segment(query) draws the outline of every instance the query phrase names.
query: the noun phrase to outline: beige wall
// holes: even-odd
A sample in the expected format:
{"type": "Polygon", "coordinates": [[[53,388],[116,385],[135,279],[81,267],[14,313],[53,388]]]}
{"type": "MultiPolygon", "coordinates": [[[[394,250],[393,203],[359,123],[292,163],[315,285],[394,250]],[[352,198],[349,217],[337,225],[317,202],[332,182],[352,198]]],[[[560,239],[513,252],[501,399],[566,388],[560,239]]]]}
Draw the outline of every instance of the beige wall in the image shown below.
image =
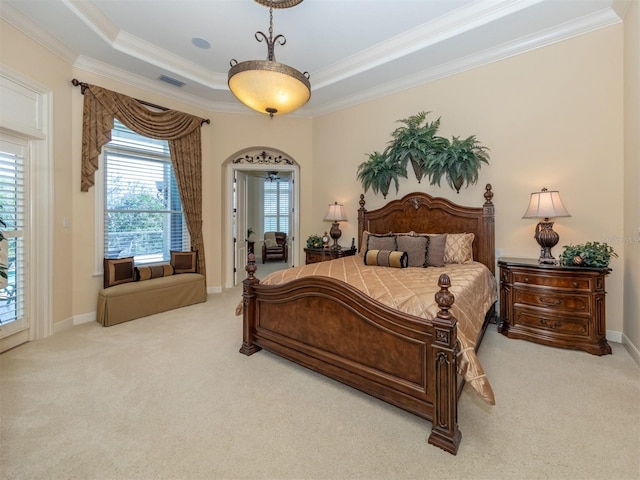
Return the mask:
{"type": "MultiPolygon", "coordinates": [[[[563,244],[623,237],[623,178],[625,166],[623,148],[623,25],[611,27],[358,106],[311,120],[289,116],[272,120],[263,116],[208,112],[71,67],[12,28],[2,24],[2,44],[15,46],[9,51],[3,48],[1,62],[48,86],[55,92],[55,199],[54,322],[95,311],[95,298],[102,279],[94,275],[93,192],[79,192],[80,138],[82,95],[68,83],[73,77],[152,102],[212,119],[211,125],[203,126],[204,230],[209,287],[223,284],[226,245],[224,241],[225,179],[223,164],[237,152],[250,147],[271,147],[287,153],[300,165],[300,248],[308,235],[329,229],[322,220],[327,204],[337,201],[344,203],[350,219],[341,225],[345,246],[355,234],[358,198],[362,188],[356,178],[356,167],[367,158],[365,154],[384,148],[396,121],[422,110],[432,111],[432,118],[442,117],[441,135],[474,135],[491,150],[491,164],[482,168],[479,184],[456,194],[447,187],[435,188],[411,178],[402,181],[400,193],[390,192],[389,199],[417,190],[455,199],[463,204],[481,204],[485,182],[493,183],[495,193],[497,246],[503,256],[537,256],[538,247],[533,237],[534,221],[521,219],[530,193],[544,186],[560,190],[572,217],[559,219],[555,226],[562,239],[553,252],[557,257],[563,244]],[[71,229],[62,229],[62,217],[71,217],[71,229]],[[70,273],[66,267],[69,257],[73,266],[70,273]]],[[[620,332],[623,327],[623,286],[625,258],[612,262],[613,272],[608,280],[608,329],[620,332]]],[[[381,206],[383,198],[367,193],[368,207],[381,206]]],[[[623,253],[622,244],[613,247],[623,253]]]]}
{"type": "Polygon", "coordinates": [[[624,119],[625,123],[624,182],[624,234],[625,266],[624,289],[624,332],[627,338],[636,348],[640,348],[640,133],[640,2],[632,2],[624,22],[624,119]]]}
{"type": "MultiPolygon", "coordinates": [[[[232,244],[224,241],[231,238],[225,227],[225,213],[230,206],[226,205],[227,192],[225,163],[237,153],[249,147],[273,147],[287,153],[300,165],[301,183],[311,184],[311,120],[287,117],[271,119],[267,116],[226,114],[204,111],[103,78],[78,70],[73,75],[85,82],[99,85],[136,98],[143,98],[147,101],[210,119],[212,124],[202,126],[203,161],[203,229],[207,267],[207,285],[209,289],[220,289],[223,284],[223,276],[227,269],[225,262],[227,248],[232,244]]],[[[94,232],[88,227],[74,235],[74,251],[82,253],[74,264],[74,282],[77,286],[73,301],[75,315],[95,310],[95,300],[102,278],[93,276],[94,232]]],[[[79,185],[81,143],[82,97],[78,90],[74,95],[74,106],[71,114],[74,123],[73,156],[73,187],[74,218],[87,220],[82,222],[93,226],[94,211],[93,192],[83,193],[74,185],[79,185]]],[[[301,199],[301,208],[310,204],[312,189],[305,189],[301,199]]]]}
{"type": "MultiPolygon", "coordinates": [[[[310,215],[316,219],[316,233],[324,228],[321,219],[327,204],[335,200],[343,202],[350,214],[349,223],[341,225],[343,236],[350,239],[356,233],[358,200],[362,188],[356,178],[357,165],[366,159],[365,153],[383,149],[398,120],[422,110],[432,112],[431,118],[441,117],[441,135],[474,135],[492,151],[490,165],[482,167],[479,184],[457,194],[447,187],[437,188],[411,178],[401,181],[400,193],[390,190],[388,198],[395,198],[415,190],[455,199],[464,204],[482,205],[484,184],[491,183],[495,191],[496,219],[496,246],[503,256],[538,257],[539,248],[533,237],[536,221],[522,218],[531,193],[545,187],[559,190],[571,217],[558,219],[555,227],[561,242],[552,250],[556,258],[562,251],[562,245],[621,238],[623,231],[623,166],[622,25],[618,25],[482,67],[314,120],[314,203],[310,215]]],[[[621,332],[624,266],[622,258],[612,261],[613,272],[607,279],[607,329],[621,332]]],[[[380,206],[382,197],[367,193],[368,206],[380,206]]],[[[614,247],[621,255],[624,247],[617,239],[614,247]]]]}
{"type": "Polygon", "coordinates": [[[70,279],[69,265],[74,257],[72,248],[74,228],[62,228],[64,217],[71,219],[72,201],[70,188],[71,168],[71,133],[70,108],[72,93],[69,82],[72,68],[65,62],[0,19],[0,54],[1,64],[50,89],[53,94],[53,109],[52,113],[53,133],[53,164],[54,216],[53,220],[54,230],[53,245],[54,257],[52,261],[54,276],[52,287],[53,318],[57,320],[68,318],[72,315],[72,298],[75,288],[70,279]]]}

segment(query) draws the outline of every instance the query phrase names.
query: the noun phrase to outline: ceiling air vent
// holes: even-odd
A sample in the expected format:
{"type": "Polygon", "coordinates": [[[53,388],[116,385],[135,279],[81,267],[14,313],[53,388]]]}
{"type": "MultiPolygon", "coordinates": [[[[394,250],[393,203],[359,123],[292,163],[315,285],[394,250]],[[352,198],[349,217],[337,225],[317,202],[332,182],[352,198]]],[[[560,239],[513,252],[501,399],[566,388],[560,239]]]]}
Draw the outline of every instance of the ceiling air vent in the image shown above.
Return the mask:
{"type": "Polygon", "coordinates": [[[181,87],[185,85],[185,82],[183,82],[174,78],[170,77],[166,75],[161,75],[158,79],[164,82],[177,87],[181,87]]]}

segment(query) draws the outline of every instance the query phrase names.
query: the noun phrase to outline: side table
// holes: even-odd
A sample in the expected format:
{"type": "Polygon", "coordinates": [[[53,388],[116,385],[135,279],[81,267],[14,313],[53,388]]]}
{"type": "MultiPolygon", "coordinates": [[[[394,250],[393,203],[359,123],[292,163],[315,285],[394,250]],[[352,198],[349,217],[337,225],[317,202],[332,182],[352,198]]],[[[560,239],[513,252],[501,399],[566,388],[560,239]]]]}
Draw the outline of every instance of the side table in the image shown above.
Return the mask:
{"type": "Polygon", "coordinates": [[[500,332],[510,338],[518,338],[556,347],[583,350],[595,355],[611,354],[611,348],[606,339],[605,277],[610,272],[610,268],[578,267],[540,264],[534,259],[510,258],[500,258],[498,262],[500,273],[500,332]]]}

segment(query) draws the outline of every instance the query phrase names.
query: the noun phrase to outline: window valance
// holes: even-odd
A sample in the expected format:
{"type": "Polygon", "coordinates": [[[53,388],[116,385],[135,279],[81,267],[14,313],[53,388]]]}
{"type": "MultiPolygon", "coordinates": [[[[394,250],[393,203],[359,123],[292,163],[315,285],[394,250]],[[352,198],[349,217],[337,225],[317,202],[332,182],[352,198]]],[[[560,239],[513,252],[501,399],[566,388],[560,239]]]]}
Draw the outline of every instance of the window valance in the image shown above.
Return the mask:
{"type": "Polygon", "coordinates": [[[84,96],[81,173],[81,191],[86,192],[95,184],[95,172],[99,166],[98,160],[103,146],[110,141],[115,117],[126,126],[140,135],[168,141],[173,166],[193,249],[198,251],[198,272],[205,275],[205,261],[202,228],[202,180],[201,125],[210,121],[188,114],[173,110],[152,111],[134,98],[73,79],[73,86],[80,86],[84,96]]]}

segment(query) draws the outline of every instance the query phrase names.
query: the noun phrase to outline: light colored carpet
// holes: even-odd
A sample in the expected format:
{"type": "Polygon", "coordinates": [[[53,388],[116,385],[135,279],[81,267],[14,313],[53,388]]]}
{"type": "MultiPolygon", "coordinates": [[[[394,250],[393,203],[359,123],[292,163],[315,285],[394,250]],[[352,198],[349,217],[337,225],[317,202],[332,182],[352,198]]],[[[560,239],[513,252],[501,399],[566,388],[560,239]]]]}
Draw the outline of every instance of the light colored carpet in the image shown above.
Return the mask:
{"type": "Polygon", "coordinates": [[[241,295],[240,286],[209,297],[209,302],[107,328],[94,323],[80,325],[47,339],[21,346],[0,356],[1,420],[0,476],[7,479],[533,479],[640,479],[640,370],[621,344],[613,344],[613,355],[598,357],[582,352],[557,349],[503,337],[490,327],[479,354],[496,394],[497,406],[486,406],[468,387],[462,392],[458,420],[463,437],[457,457],[427,444],[431,423],[263,351],[248,358],[238,352],[242,340],[241,319],[233,314],[241,295]]]}

